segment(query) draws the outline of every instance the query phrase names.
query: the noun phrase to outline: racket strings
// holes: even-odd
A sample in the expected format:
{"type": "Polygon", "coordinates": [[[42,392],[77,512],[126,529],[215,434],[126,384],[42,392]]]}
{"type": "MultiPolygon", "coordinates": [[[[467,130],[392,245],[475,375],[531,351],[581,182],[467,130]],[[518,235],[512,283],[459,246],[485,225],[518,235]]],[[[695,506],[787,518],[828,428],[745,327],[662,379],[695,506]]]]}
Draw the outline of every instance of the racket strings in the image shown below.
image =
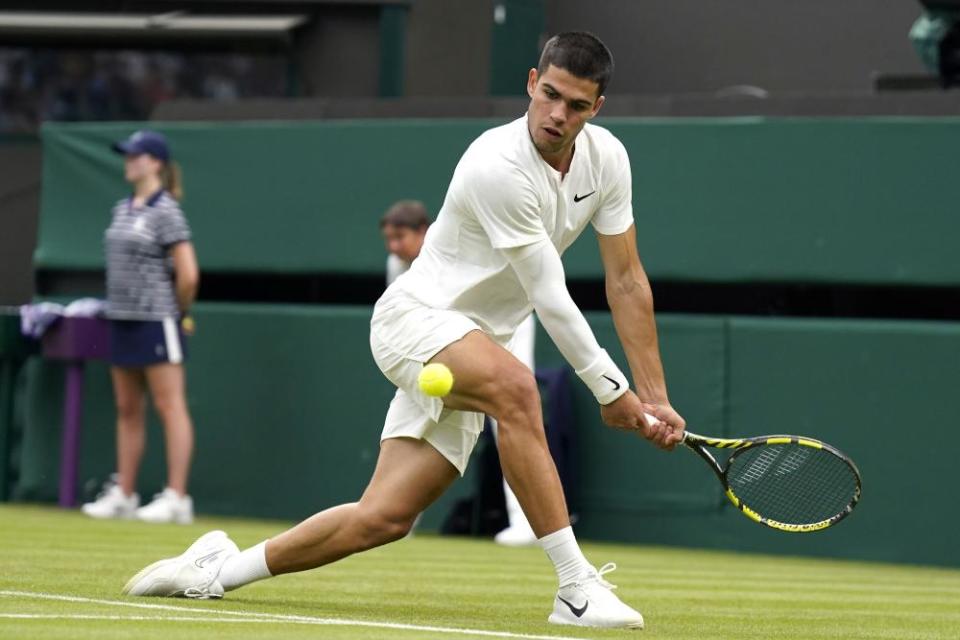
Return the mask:
{"type": "Polygon", "coordinates": [[[845,461],[828,450],[791,443],[790,444],[766,445],[744,450],[731,460],[727,473],[728,484],[742,503],[763,517],[787,524],[811,524],[826,520],[845,510],[853,500],[858,484],[855,472],[845,461]]]}

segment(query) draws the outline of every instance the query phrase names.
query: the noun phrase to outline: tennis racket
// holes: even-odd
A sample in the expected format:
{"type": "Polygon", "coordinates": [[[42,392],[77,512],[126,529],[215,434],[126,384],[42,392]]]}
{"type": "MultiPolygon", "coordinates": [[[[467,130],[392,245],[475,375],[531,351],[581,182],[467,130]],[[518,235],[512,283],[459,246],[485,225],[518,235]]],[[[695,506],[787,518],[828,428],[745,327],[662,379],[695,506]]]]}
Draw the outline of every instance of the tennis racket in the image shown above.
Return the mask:
{"type": "MultiPolygon", "coordinates": [[[[861,476],[854,462],[846,455],[831,445],[812,438],[788,435],[771,435],[740,439],[710,438],[686,431],[683,444],[706,461],[723,486],[727,497],[743,514],[756,522],[778,530],[790,532],[813,532],[833,526],[851,513],[861,497],[861,476]],[[722,464],[707,448],[733,452],[722,464]]],[[[657,420],[648,415],[648,422],[657,420]]]]}

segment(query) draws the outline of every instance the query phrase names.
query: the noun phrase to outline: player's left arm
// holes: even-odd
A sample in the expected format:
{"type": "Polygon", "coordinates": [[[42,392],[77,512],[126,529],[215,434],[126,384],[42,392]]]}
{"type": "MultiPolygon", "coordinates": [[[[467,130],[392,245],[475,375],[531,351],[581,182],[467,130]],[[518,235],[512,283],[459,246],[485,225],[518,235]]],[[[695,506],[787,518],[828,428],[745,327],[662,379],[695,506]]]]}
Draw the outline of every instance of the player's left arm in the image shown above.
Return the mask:
{"type": "Polygon", "coordinates": [[[615,327],[629,364],[638,397],[644,402],[654,406],[652,413],[678,430],[685,428],[685,421],[672,407],[669,400],[660,354],[651,288],[637,250],[635,226],[631,225],[622,233],[610,235],[598,234],[599,247],[605,274],[605,288],[615,327]]]}

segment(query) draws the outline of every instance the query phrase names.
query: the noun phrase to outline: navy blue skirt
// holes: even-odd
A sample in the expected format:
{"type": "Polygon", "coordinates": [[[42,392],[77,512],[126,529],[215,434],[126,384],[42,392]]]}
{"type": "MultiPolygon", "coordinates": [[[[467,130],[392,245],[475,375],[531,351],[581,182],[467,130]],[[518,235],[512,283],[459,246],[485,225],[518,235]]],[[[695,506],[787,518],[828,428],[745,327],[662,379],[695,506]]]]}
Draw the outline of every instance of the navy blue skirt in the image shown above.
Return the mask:
{"type": "Polygon", "coordinates": [[[178,319],[166,318],[158,321],[110,320],[111,354],[111,364],[122,367],[139,368],[162,363],[183,363],[187,355],[187,344],[178,319]]]}

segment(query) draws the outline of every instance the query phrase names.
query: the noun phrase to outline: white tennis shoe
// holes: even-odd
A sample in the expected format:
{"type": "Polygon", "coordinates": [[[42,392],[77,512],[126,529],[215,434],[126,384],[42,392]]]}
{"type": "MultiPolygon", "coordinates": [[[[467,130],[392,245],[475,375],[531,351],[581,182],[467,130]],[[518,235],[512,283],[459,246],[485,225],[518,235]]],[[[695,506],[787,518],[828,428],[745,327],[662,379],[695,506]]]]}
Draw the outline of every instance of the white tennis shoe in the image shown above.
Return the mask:
{"type": "Polygon", "coordinates": [[[118,485],[113,484],[100,494],[95,501],[83,504],[81,509],[84,514],[97,519],[131,519],[135,517],[140,503],[139,495],[135,493],[129,496],[125,495],[118,485]]]}
{"type": "Polygon", "coordinates": [[[123,589],[123,594],[138,596],[183,597],[197,599],[222,598],[225,591],[217,579],[226,559],[240,551],[237,546],[223,531],[215,530],[203,535],[180,556],[161,560],[150,565],[140,571],[127,582],[123,589]]]}
{"type": "Polygon", "coordinates": [[[136,510],[136,518],[142,521],[152,523],[165,523],[192,524],[194,515],[192,498],[187,495],[182,496],[168,486],[160,493],[156,494],[150,503],[136,510]]]}
{"type": "Polygon", "coordinates": [[[555,600],[553,613],[548,618],[549,623],[604,628],[644,629],[644,619],[640,613],[623,603],[612,591],[616,586],[605,580],[602,576],[616,569],[615,563],[608,563],[598,571],[594,570],[574,582],[559,589],[555,600]]]}

